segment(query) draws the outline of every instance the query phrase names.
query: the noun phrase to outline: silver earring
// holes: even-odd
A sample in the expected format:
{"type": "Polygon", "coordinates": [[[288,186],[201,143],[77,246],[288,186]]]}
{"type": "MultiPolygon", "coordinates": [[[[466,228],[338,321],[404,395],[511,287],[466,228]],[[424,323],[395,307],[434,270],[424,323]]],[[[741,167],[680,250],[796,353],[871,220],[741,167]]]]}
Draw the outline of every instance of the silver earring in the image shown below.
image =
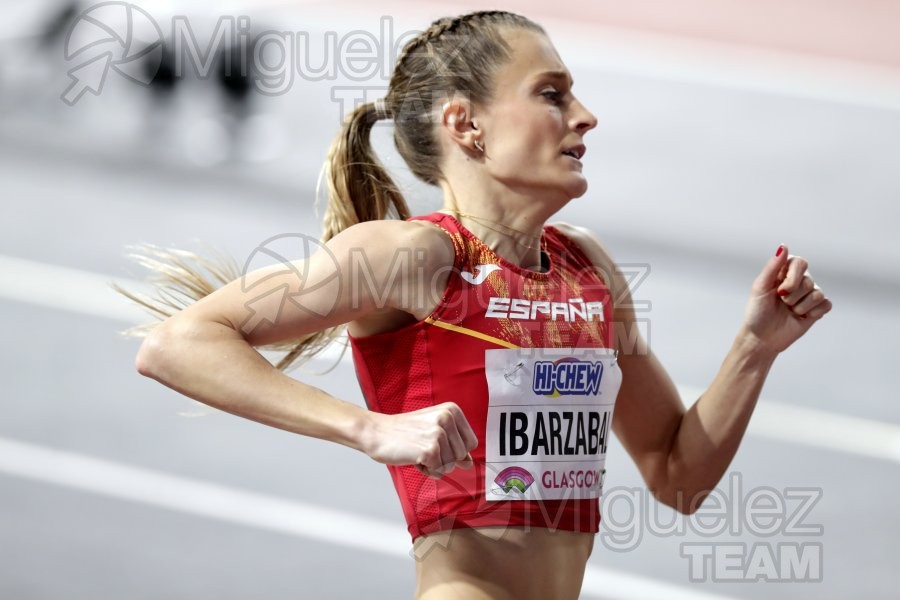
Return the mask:
{"type": "Polygon", "coordinates": [[[475,147],[483,154],[484,154],[484,148],[482,144],[479,140],[475,140],[474,143],[475,147]]]}

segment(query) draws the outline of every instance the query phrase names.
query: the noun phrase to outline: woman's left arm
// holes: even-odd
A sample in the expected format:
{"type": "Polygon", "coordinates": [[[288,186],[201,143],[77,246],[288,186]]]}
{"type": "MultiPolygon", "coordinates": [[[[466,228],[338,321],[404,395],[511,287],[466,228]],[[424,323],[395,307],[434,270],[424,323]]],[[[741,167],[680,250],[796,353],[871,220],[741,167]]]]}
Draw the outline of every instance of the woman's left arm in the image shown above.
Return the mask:
{"type": "Polygon", "coordinates": [[[742,325],[715,378],[698,400],[686,410],[675,385],[638,332],[630,294],[627,283],[601,244],[586,229],[565,225],[560,228],[577,242],[606,278],[615,301],[614,317],[620,366],[623,376],[613,420],[613,429],[637,465],[650,490],[658,500],[686,514],[693,513],[721,479],[739,447],[767,375],[777,355],[808,331],[813,324],[831,310],[832,305],[807,271],[808,263],[802,257],[788,255],[788,247],[780,246],[753,282],[742,325]]]}

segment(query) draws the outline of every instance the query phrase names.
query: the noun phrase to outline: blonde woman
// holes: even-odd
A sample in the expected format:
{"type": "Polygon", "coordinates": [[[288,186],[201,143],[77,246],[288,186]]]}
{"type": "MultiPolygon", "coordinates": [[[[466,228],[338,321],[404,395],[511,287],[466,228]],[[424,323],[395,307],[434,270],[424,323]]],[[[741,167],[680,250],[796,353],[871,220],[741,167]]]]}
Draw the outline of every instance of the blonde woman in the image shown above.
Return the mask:
{"type": "Polygon", "coordinates": [[[636,332],[628,287],[603,245],[587,229],[550,221],[555,213],[587,190],[581,159],[596,118],[574,95],[572,77],[542,28],[524,17],[502,11],[484,11],[439,20],[406,45],[396,64],[385,99],[361,106],[349,115],[328,153],[329,201],[321,250],[297,266],[305,281],[278,266],[247,274],[219,273],[225,284],[218,289],[190,274],[177,283],[197,300],[155,325],[136,358],[137,371],[210,406],[275,427],[352,447],[389,467],[416,549],[430,540],[443,541],[418,554],[416,599],[577,599],[600,519],[599,508],[609,434],[614,431],[657,499],[685,513],[693,512],[723,475],[738,448],[772,361],[832,308],[807,271],[807,261],[775,248],[752,285],[742,324],[718,373],[700,398],[686,411],[668,374],[636,332]],[[285,368],[321,348],[346,327],[367,409],[283,374],[285,368]],[[443,190],[443,207],[431,214],[414,217],[369,144],[369,133],[378,119],[392,119],[397,149],[415,176],[443,190]],[[288,355],[275,367],[255,349],[286,348],[288,355]],[[279,317],[246,327],[252,309],[279,317]],[[366,265],[366,282],[353,280],[366,265]]]}

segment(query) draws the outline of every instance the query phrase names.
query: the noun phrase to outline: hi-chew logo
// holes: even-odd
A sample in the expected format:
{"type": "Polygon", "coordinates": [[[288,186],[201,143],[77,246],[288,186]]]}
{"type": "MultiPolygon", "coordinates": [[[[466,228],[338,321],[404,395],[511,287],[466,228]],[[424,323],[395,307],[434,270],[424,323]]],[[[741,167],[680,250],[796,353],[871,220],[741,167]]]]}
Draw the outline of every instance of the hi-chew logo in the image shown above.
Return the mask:
{"type": "Polygon", "coordinates": [[[529,471],[521,467],[515,466],[504,468],[496,477],[493,482],[500,488],[493,490],[496,493],[502,492],[507,495],[514,490],[521,494],[525,494],[529,487],[534,483],[535,479],[529,471]]]}
{"type": "Polygon", "coordinates": [[[603,373],[603,366],[602,362],[580,360],[574,357],[565,357],[554,361],[538,361],[534,363],[533,382],[532,388],[534,393],[551,397],[556,397],[564,395],[598,395],[603,373]]]}

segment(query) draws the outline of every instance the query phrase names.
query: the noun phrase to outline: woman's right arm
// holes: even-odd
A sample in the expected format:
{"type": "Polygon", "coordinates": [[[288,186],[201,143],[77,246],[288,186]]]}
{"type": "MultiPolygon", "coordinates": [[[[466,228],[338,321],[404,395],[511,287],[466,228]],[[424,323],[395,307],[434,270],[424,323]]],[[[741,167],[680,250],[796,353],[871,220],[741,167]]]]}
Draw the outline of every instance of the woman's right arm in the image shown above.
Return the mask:
{"type": "Polygon", "coordinates": [[[475,437],[458,407],[443,405],[401,415],[385,416],[336,398],[315,387],[289,377],[276,368],[253,347],[296,338],[384,311],[410,309],[404,303],[410,298],[422,298],[433,274],[447,261],[448,245],[429,227],[397,221],[377,221],[354,226],[337,235],[309,259],[257,270],[229,283],[158,325],[144,341],[135,360],[137,370],[186,396],[226,412],[295,433],[338,443],[361,451],[385,464],[421,464],[428,473],[438,476],[457,466],[469,466],[469,450],[475,447],[475,437]],[[397,267],[405,253],[424,259],[406,269],[397,267]]]}

